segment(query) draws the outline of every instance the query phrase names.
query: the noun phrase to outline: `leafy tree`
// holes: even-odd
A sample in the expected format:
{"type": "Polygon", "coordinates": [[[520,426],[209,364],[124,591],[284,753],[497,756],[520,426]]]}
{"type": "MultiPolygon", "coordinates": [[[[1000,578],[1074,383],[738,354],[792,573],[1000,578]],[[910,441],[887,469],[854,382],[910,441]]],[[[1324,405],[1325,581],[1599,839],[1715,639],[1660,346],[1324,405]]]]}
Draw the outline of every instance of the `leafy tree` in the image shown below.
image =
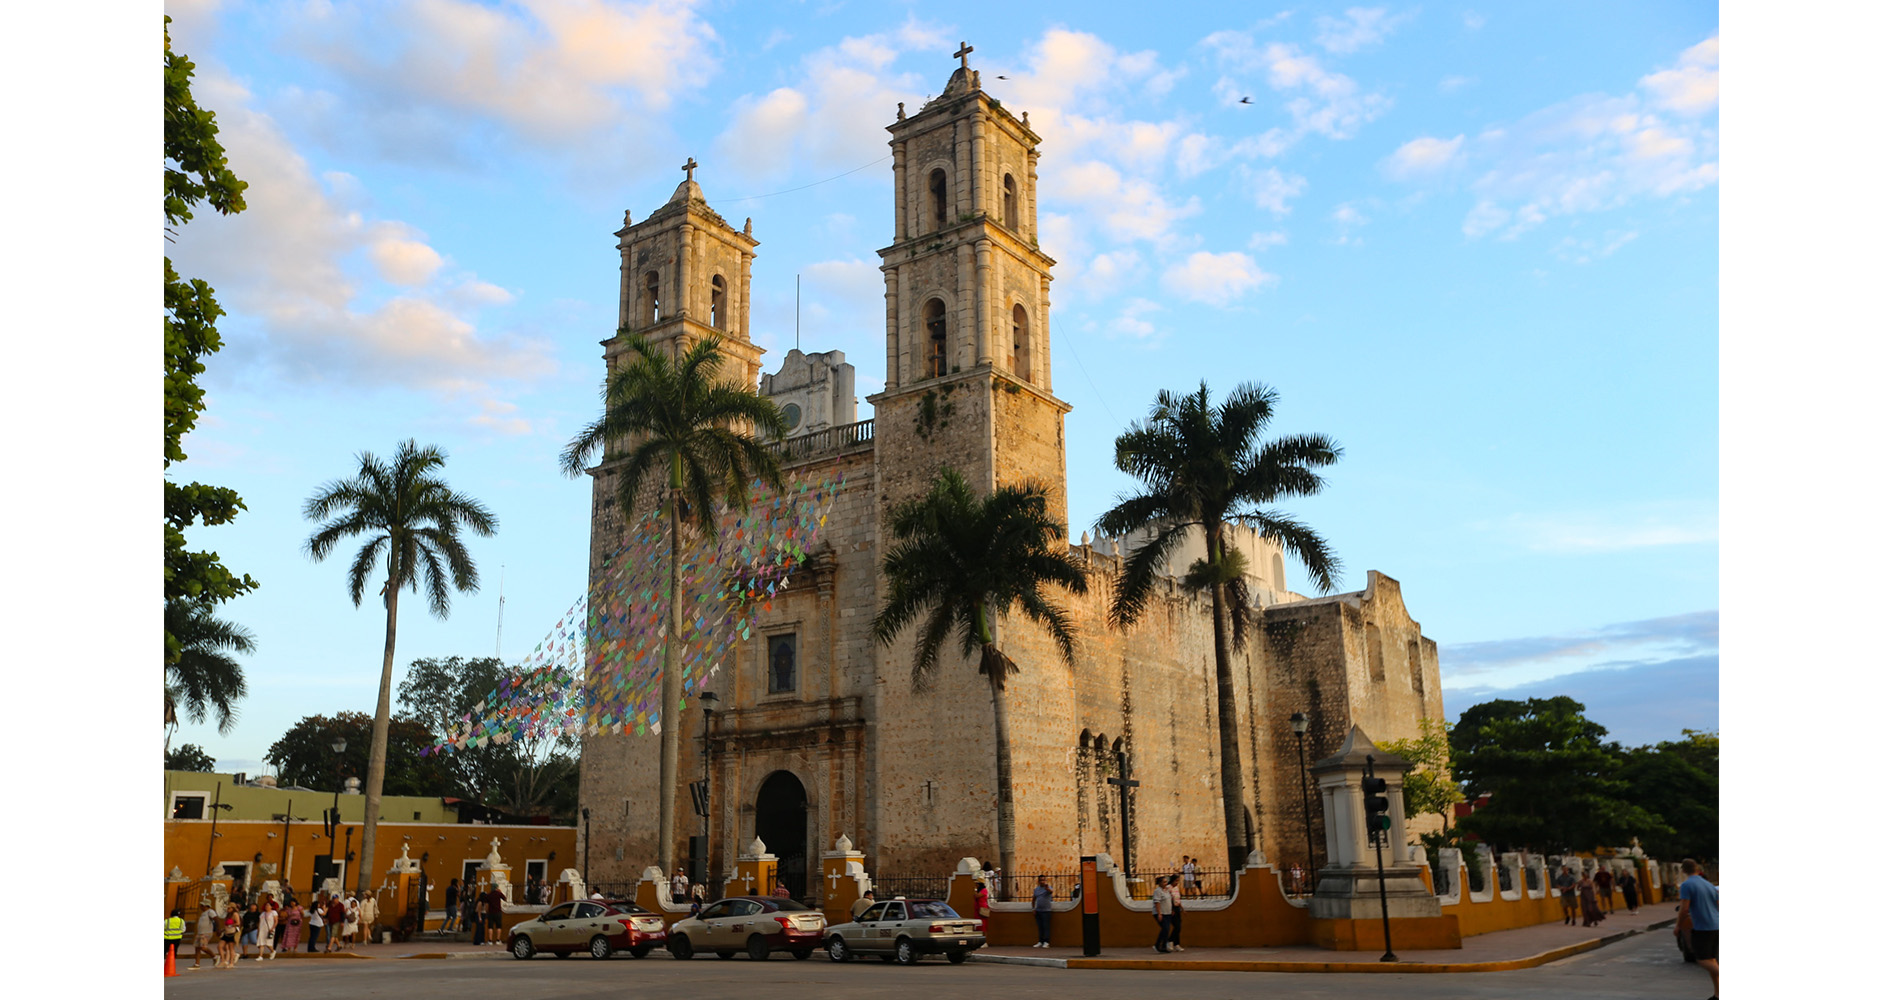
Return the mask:
{"type": "Polygon", "coordinates": [[[1664,741],[1630,752],[1617,775],[1629,787],[1629,801],[1659,816],[1672,830],[1667,833],[1654,833],[1643,839],[1649,855],[1664,858],[1693,857],[1706,860],[1719,857],[1719,739],[1716,733],[1684,729],[1682,741],[1664,741]]]}
{"type": "Polygon", "coordinates": [[[1043,596],[1043,587],[1050,584],[1077,594],[1086,593],[1086,574],[1055,547],[1063,537],[1063,525],[1049,512],[1047,487],[1039,485],[1002,486],[979,502],[962,476],[946,466],[939,473],[927,495],[898,506],[889,517],[894,544],[881,565],[890,590],[872,625],[873,636],[887,646],[907,624],[922,616],[924,622],[916,640],[912,683],[920,690],[926,688],[938,665],[940,649],[954,627],[959,632],[961,656],[981,650],[977,668],[991,687],[996,738],[998,849],[1004,871],[1015,871],[1015,827],[1011,741],[1005,694],[1006,677],[1019,669],[1002,650],[998,630],[1001,618],[1016,608],[1054,637],[1067,663],[1074,666],[1073,627],[1069,613],[1043,596]]]}
{"type": "MultiPolygon", "coordinates": [[[[363,853],[374,858],[377,826],[389,759],[391,689],[400,591],[426,585],[431,614],[446,619],[450,604],[449,585],[466,593],[479,589],[478,572],[459,534],[464,528],[484,537],[494,534],[497,520],[477,499],[453,491],[435,473],[447,460],[436,447],[418,447],[413,439],[400,443],[390,463],[368,452],[359,454],[357,475],[325,484],[305,502],[305,519],[325,523],[306,543],[311,558],[322,561],[341,539],[367,535],[348,572],[348,592],[358,607],[372,573],[382,572],[381,598],[385,606],[385,643],[376,711],[368,752],[363,853]]],[[[369,892],[373,873],[365,869],[359,872],[357,891],[369,892]]]]}
{"type": "Polygon", "coordinates": [[[702,339],[671,360],[660,347],[623,329],[618,334],[629,347],[622,366],[608,376],[604,388],[605,415],[578,433],[561,455],[562,470],[571,477],[584,473],[596,454],[602,457],[602,473],[614,475],[617,502],[624,516],[637,517],[642,484],[660,477],[668,520],[668,617],[659,703],[663,708],[659,801],[658,863],[663,871],[674,868],[679,753],[686,727],[679,722],[683,695],[678,643],[681,630],[681,570],[682,523],[704,529],[716,523],[715,497],[736,509],[745,503],[749,479],[760,478],[781,491],[785,482],[776,456],[748,431],[756,431],[778,441],[788,429],[779,408],[743,383],[720,378],[721,353],[715,336],[702,339]]]}
{"type": "Polygon", "coordinates": [[[1657,816],[1632,802],[1628,784],[1618,778],[1621,762],[1615,747],[1601,742],[1607,730],[1583,716],[1583,704],[1562,696],[1524,701],[1496,700],[1469,707],[1448,733],[1454,776],[1463,782],[1466,796],[1473,799],[1490,792],[1491,800],[1460,822],[1459,828],[1494,845],[1524,845],[1546,853],[1627,844],[1631,837],[1665,832],[1669,829],[1657,816]]]}
{"type": "MultiPolygon", "coordinates": [[[[342,788],[347,778],[364,776],[370,768],[376,737],[376,721],[365,713],[342,711],[330,716],[316,715],[305,717],[284,733],[266,752],[265,761],[276,769],[280,784],[330,791],[342,788]],[[339,754],[331,746],[338,736],[345,740],[345,749],[339,754]]],[[[441,755],[422,756],[422,751],[436,742],[427,726],[413,718],[397,718],[388,722],[387,744],[392,750],[384,777],[384,791],[391,795],[446,796],[457,790],[441,755]]],[[[366,810],[365,837],[367,841],[370,815],[366,810]]],[[[363,856],[371,857],[366,843],[363,856]]]]}
{"type": "Polygon", "coordinates": [[[1323,591],[1332,591],[1339,564],[1326,542],[1311,529],[1277,511],[1256,506],[1320,492],[1325,482],[1313,469],[1334,464],[1341,452],[1334,440],[1320,435],[1294,435],[1260,443],[1279,396],[1271,389],[1250,383],[1237,386],[1222,405],[1212,405],[1205,381],[1194,394],[1159,393],[1145,425],[1134,425],[1116,439],[1115,467],[1141,481],[1143,491],[1125,495],[1096,522],[1096,530],[1117,536],[1144,529],[1153,533],[1129,556],[1117,581],[1111,616],[1117,627],[1128,628],[1140,619],[1166,558],[1198,527],[1205,543],[1204,557],[1195,561],[1186,584],[1209,593],[1212,610],[1223,807],[1230,868],[1242,868],[1247,852],[1244,775],[1241,765],[1237,705],[1229,645],[1241,645],[1249,600],[1241,555],[1231,549],[1227,524],[1238,521],[1279,544],[1307,569],[1323,591]]]}
{"type": "Polygon", "coordinates": [[[216,760],[197,744],[185,744],[165,754],[165,769],[172,770],[198,772],[214,772],[216,767],[216,760]]]}
{"type": "Polygon", "coordinates": [[[1451,777],[1451,755],[1446,725],[1442,720],[1422,719],[1418,723],[1419,737],[1412,739],[1402,739],[1376,743],[1380,748],[1404,758],[1415,766],[1404,775],[1402,793],[1407,820],[1422,814],[1434,814],[1441,818],[1441,836],[1450,833],[1452,808],[1465,800],[1460,787],[1451,777]]]}
{"type": "Polygon", "coordinates": [[[235,702],[248,692],[241,665],[229,653],[249,653],[255,650],[254,638],[248,629],[214,617],[210,604],[202,601],[185,600],[167,603],[165,610],[167,632],[179,642],[179,657],[166,665],[166,715],[168,725],[176,725],[176,709],[181,705],[192,722],[203,722],[208,713],[215,715],[219,733],[228,733],[236,718],[235,702]]]}
{"type": "MultiPolygon", "coordinates": [[[[518,816],[571,816],[578,805],[578,747],[571,736],[554,735],[523,738],[455,750],[443,759],[462,795],[518,816]]],[[[446,740],[452,724],[485,698],[512,673],[495,657],[420,659],[411,662],[396,697],[407,714],[428,725],[437,741],[446,740]]]]}
{"type": "MultiPolygon", "coordinates": [[[[164,209],[167,229],[174,231],[193,217],[193,209],[202,203],[227,216],[243,210],[246,185],[229,170],[213,113],[198,106],[189,88],[194,66],[190,60],[172,51],[168,26],[165,33],[164,209]]],[[[233,573],[214,552],[187,550],[184,530],[198,524],[212,526],[228,523],[245,506],[235,490],[198,483],[182,484],[164,479],[164,596],[166,604],[165,661],[169,669],[183,654],[183,644],[171,626],[198,613],[181,606],[193,602],[209,607],[254,589],[258,585],[250,576],[233,573]]],[[[165,310],[163,404],[165,468],[186,458],[181,442],[203,409],[203,389],[194,380],[206,369],[202,359],[220,349],[221,341],[214,323],[224,313],[207,282],[180,278],[167,256],[164,271],[165,310]]],[[[222,706],[243,695],[241,669],[221,677],[239,681],[236,689],[226,686],[203,691],[214,702],[222,706]]]]}

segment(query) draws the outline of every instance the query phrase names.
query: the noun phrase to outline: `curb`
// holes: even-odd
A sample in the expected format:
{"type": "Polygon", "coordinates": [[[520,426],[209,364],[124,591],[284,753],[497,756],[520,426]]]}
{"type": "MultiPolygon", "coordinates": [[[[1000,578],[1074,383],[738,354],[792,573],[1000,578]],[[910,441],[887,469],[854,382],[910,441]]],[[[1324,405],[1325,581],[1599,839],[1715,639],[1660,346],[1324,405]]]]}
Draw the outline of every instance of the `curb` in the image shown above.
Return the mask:
{"type": "Polygon", "coordinates": [[[1050,957],[1011,956],[1003,955],[985,955],[978,952],[970,955],[966,961],[972,963],[995,964],[1054,968],[1068,968],[1070,960],[1050,957]]]}
{"type": "Polygon", "coordinates": [[[426,952],[389,956],[390,960],[408,960],[412,959],[427,960],[451,960],[507,958],[512,956],[505,952],[500,953],[482,952],[426,952]]]}

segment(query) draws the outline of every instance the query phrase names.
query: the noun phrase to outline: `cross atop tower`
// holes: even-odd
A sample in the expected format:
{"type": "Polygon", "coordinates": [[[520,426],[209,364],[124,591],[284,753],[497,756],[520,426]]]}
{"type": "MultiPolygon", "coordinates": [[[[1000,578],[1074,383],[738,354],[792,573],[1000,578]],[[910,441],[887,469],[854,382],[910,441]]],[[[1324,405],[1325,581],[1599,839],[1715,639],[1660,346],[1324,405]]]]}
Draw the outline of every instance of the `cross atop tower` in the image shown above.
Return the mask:
{"type": "Polygon", "coordinates": [[[695,159],[689,156],[688,161],[680,168],[687,173],[687,180],[692,182],[694,169],[698,166],[695,159]]]}
{"type": "Polygon", "coordinates": [[[961,60],[961,68],[967,71],[969,69],[967,58],[970,53],[973,52],[973,48],[966,41],[960,43],[960,48],[952,54],[961,60]]]}

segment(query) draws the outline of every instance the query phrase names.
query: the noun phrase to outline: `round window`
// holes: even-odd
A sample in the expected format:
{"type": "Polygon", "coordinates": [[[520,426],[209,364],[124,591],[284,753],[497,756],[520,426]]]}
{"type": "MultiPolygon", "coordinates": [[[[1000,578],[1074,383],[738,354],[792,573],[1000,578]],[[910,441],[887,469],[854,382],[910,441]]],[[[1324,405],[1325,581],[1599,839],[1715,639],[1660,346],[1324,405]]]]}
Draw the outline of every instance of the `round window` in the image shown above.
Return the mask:
{"type": "Polygon", "coordinates": [[[786,422],[788,432],[795,429],[799,426],[802,416],[801,408],[795,403],[788,403],[784,407],[782,412],[786,422]]]}

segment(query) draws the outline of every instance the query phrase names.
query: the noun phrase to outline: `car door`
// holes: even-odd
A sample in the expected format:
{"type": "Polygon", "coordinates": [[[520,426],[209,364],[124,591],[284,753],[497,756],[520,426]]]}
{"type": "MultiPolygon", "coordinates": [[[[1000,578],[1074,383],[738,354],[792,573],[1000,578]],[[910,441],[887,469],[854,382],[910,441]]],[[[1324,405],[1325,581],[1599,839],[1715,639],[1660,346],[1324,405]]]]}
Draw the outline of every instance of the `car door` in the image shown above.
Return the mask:
{"type": "Polygon", "coordinates": [[[697,950],[725,949],[721,935],[726,934],[724,926],[732,911],[734,900],[720,900],[704,908],[698,921],[686,923],[687,936],[697,950]]]}
{"type": "MultiPolygon", "coordinates": [[[[597,933],[608,933],[609,938],[613,934],[604,929],[608,922],[608,909],[596,901],[577,902],[570,918],[565,922],[564,941],[569,947],[586,948],[597,933]]],[[[616,925],[613,930],[620,930],[616,925]]]]}
{"type": "Polygon", "coordinates": [[[860,943],[854,946],[854,950],[875,953],[890,952],[894,947],[894,933],[895,921],[891,915],[894,909],[900,920],[903,906],[902,902],[888,901],[875,904],[863,914],[863,922],[858,931],[860,943]]]}
{"type": "Polygon", "coordinates": [[[536,947],[543,950],[554,950],[564,947],[562,943],[563,928],[571,915],[576,904],[572,902],[557,905],[544,913],[539,919],[542,926],[535,932],[530,935],[536,947]]]}
{"type": "MultiPolygon", "coordinates": [[[[732,916],[725,921],[727,931],[720,936],[724,942],[723,947],[730,949],[742,949],[751,933],[759,930],[760,916],[765,913],[765,907],[756,901],[742,899],[734,901],[732,916]]],[[[772,929],[777,930],[775,922],[772,929]]]]}

